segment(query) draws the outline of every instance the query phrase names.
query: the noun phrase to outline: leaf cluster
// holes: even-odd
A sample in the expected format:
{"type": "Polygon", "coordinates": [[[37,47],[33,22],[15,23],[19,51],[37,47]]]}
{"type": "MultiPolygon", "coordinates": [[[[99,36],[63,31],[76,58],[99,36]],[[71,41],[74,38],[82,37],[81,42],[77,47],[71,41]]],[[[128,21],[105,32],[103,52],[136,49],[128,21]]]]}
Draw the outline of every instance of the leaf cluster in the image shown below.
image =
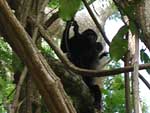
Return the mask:
{"type": "MultiPolygon", "coordinates": [[[[146,63],[150,63],[150,58],[146,52],[145,53],[145,49],[142,49],[141,48],[140,53],[141,62],[146,63]]],[[[146,70],[150,75],[150,69],[146,69],[146,70]]]]}
{"type": "Polygon", "coordinates": [[[66,21],[69,20],[71,20],[72,19],[79,8],[81,3],[81,0],[60,0],[59,14],[62,19],[66,21]]]}
{"type": "Polygon", "coordinates": [[[122,26],[114,37],[111,43],[109,51],[110,52],[110,56],[113,60],[117,61],[121,59],[127,51],[128,49],[128,41],[124,38],[128,31],[128,27],[127,26],[123,26],[123,28],[122,26]]]}
{"type": "Polygon", "coordinates": [[[125,97],[124,99],[125,93],[124,84],[124,80],[122,76],[117,76],[113,78],[111,77],[107,78],[104,84],[105,84],[104,87],[103,94],[104,92],[104,113],[113,113],[117,112],[120,113],[124,113],[125,111],[125,97]]]}

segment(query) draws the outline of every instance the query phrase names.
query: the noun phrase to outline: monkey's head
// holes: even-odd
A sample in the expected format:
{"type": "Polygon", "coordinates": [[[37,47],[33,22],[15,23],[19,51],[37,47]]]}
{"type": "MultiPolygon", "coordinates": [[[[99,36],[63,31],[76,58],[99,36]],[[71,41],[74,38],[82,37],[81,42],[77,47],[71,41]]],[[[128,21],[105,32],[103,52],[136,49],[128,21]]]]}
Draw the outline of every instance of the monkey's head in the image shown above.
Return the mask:
{"type": "Polygon", "coordinates": [[[85,40],[88,40],[85,42],[89,42],[92,46],[96,44],[97,38],[97,34],[95,33],[96,32],[91,29],[89,29],[85,30],[84,32],[82,32],[81,36],[82,34],[82,38],[83,36],[85,40]]]}

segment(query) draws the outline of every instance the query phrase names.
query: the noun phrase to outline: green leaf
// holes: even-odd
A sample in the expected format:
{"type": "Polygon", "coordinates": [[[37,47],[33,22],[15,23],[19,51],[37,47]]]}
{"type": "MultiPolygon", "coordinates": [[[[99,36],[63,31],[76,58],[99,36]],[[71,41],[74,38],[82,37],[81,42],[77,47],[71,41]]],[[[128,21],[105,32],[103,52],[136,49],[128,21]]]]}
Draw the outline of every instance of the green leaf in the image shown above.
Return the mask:
{"type": "Polygon", "coordinates": [[[141,61],[145,63],[149,63],[150,61],[150,59],[148,55],[146,54],[144,49],[141,49],[140,51],[141,61]]]}
{"type": "Polygon", "coordinates": [[[58,7],[59,5],[59,0],[51,0],[48,5],[49,7],[54,8],[58,7]]]}
{"type": "Polygon", "coordinates": [[[0,89],[1,91],[4,85],[5,81],[0,77],[0,89]]]}
{"type": "Polygon", "coordinates": [[[136,27],[135,23],[131,20],[129,24],[129,29],[131,30],[132,34],[135,34],[136,32],[137,27],[136,27]]]}
{"type": "Polygon", "coordinates": [[[60,4],[59,11],[59,15],[63,20],[68,21],[66,20],[71,20],[72,19],[79,8],[80,6],[81,0],[59,0],[60,4]]]}
{"type": "MultiPolygon", "coordinates": [[[[146,54],[144,49],[141,49],[140,52],[140,57],[142,62],[145,63],[150,63],[150,57],[146,54]]],[[[146,69],[146,70],[150,75],[150,69],[146,69]]]]}
{"type": "Polygon", "coordinates": [[[109,52],[110,50],[110,56],[113,60],[117,61],[121,59],[127,51],[128,49],[128,42],[125,38],[124,40],[124,36],[128,31],[128,27],[126,26],[124,26],[120,28],[118,32],[114,37],[110,45],[109,52]]]}

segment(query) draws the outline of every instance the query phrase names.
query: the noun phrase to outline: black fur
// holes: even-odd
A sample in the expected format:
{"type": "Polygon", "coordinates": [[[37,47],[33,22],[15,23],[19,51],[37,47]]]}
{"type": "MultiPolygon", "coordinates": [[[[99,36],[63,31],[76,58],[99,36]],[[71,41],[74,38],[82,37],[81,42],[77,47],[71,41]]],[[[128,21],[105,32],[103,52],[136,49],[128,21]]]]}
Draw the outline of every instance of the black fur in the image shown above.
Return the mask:
{"type": "MultiPolygon", "coordinates": [[[[105,56],[105,53],[103,53],[100,57],[99,54],[103,49],[103,47],[101,43],[100,42],[96,42],[97,40],[97,35],[92,29],[88,29],[81,33],[79,33],[79,27],[76,21],[73,22],[73,23],[70,21],[68,21],[66,27],[64,31],[63,36],[61,43],[61,48],[64,53],[67,53],[67,55],[71,62],[77,66],[81,68],[91,69],[95,69],[96,66],[94,65],[97,65],[99,60],[104,56],[105,56]],[[73,31],[74,29],[74,36],[70,38],[69,37],[69,31],[71,26],[74,26],[73,31]]],[[[86,83],[94,97],[95,101],[95,104],[96,108],[100,109],[101,107],[101,92],[98,86],[93,83],[94,81],[93,77],[85,77],[84,75],[83,79],[85,83],[86,83]]]]}

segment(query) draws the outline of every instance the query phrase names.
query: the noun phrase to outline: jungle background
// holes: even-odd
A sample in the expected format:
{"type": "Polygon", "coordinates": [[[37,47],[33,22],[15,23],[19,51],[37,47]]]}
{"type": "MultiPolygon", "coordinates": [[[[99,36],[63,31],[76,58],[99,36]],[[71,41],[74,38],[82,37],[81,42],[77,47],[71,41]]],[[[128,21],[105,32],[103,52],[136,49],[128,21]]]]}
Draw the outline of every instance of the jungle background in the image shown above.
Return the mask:
{"type": "MultiPolygon", "coordinates": [[[[0,113],[96,113],[100,111],[95,110],[92,102],[93,98],[89,91],[89,90],[82,80],[81,74],[91,74],[95,77],[101,77],[104,85],[101,87],[103,95],[103,108],[101,112],[106,113],[133,113],[131,112],[140,113],[149,113],[149,106],[146,100],[144,100],[139,96],[141,89],[139,92],[139,79],[145,86],[141,88],[146,88],[150,89],[149,80],[147,76],[150,72],[150,60],[149,56],[150,42],[150,7],[149,9],[150,1],[148,0],[88,0],[42,0],[0,0],[0,113]],[[109,61],[103,70],[96,71],[83,69],[78,68],[71,64],[59,48],[60,42],[66,21],[71,19],[74,15],[80,27],[80,32],[81,32],[88,28],[92,28],[99,35],[99,40],[103,42],[110,54],[108,58],[109,61]],[[113,27],[106,29],[106,22],[111,21],[116,21],[116,27],[122,20],[122,25],[118,27],[118,30],[112,29],[113,27]],[[139,74],[139,69],[143,69],[146,71],[139,74]],[[113,36],[107,34],[111,31],[113,36]]],[[[150,94],[144,94],[148,96],[150,94]]]]}

